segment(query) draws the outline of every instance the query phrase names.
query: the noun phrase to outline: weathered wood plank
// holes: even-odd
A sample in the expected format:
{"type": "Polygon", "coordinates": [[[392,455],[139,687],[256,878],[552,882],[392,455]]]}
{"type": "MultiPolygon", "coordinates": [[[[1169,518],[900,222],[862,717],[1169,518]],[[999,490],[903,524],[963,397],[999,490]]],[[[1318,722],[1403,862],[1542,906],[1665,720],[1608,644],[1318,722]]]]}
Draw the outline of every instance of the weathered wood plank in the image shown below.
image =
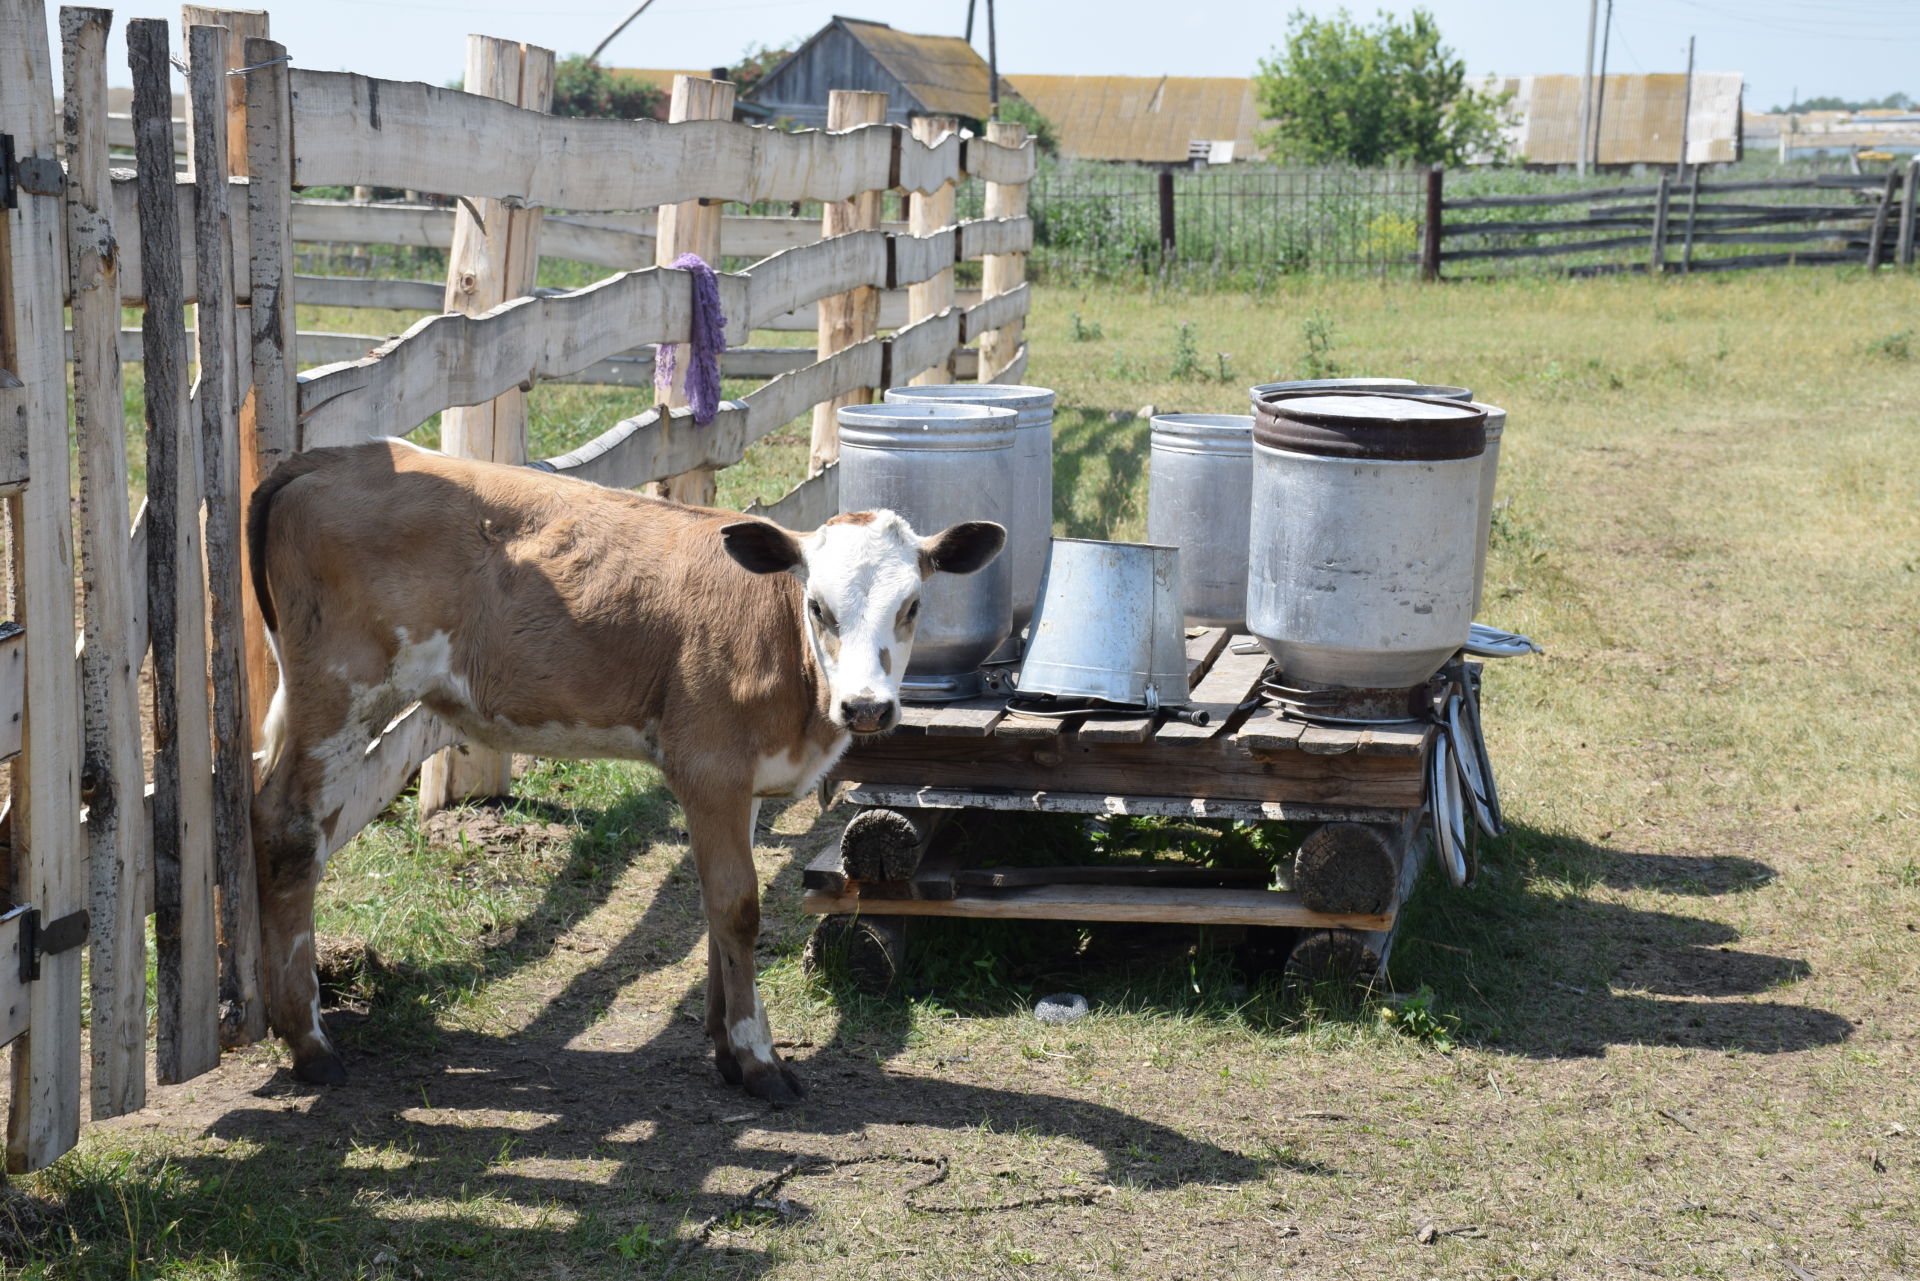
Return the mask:
{"type": "Polygon", "coordinates": [[[300,305],[345,307],[438,312],[444,308],[445,285],[440,281],[297,275],[295,279],[295,299],[300,305]]]}
{"type": "MultiPolygon", "coordinates": [[[[355,183],[482,195],[524,205],[589,211],[642,209],[702,198],[741,201],[837,201],[890,185],[896,127],[881,125],[842,132],[784,131],[713,120],[672,123],[552,117],[455,90],[344,73],[295,70],[297,156],[294,181],[301,186],[355,183]]],[[[1030,170],[1031,156],[982,155],[981,160],[998,171],[1030,170]]],[[[915,182],[941,177],[938,163],[913,165],[915,182]]]]}
{"type": "MultiPolygon", "coordinates": [[[[246,92],[246,147],[250,177],[247,195],[250,354],[252,391],[242,410],[238,473],[242,504],[248,501],[255,487],[299,447],[296,324],[292,254],[289,72],[284,48],[265,37],[245,40],[246,92]]],[[[249,710],[257,742],[277,683],[277,672],[258,605],[250,592],[243,596],[249,710]]]]}
{"type": "Polygon", "coordinates": [[[882,340],[871,337],[800,370],[777,377],[742,399],[750,414],[750,439],[756,440],[803,416],[808,406],[844,396],[858,388],[873,386],[881,382],[885,352],[882,340]]]}
{"type": "Polygon", "coordinates": [[[1155,713],[1123,716],[1092,717],[1085,721],[1075,734],[1081,741],[1089,743],[1142,743],[1154,737],[1154,728],[1159,716],[1155,713]]]}
{"type": "Polygon", "coordinates": [[[1435,732],[1434,726],[1420,721],[1369,726],[1363,730],[1356,750],[1362,754],[1404,756],[1418,756],[1422,754],[1429,739],[1435,732]]]}
{"type": "Polygon", "coordinates": [[[1361,727],[1333,726],[1310,723],[1303,728],[1297,745],[1299,751],[1314,755],[1330,756],[1354,752],[1358,746],[1362,731],[1361,727]]]}
{"type": "Polygon", "coordinates": [[[995,131],[991,122],[986,136],[967,139],[963,163],[968,175],[993,184],[1023,186],[1031,182],[1037,172],[1037,152],[1033,141],[1026,137],[1024,126],[1018,126],[1018,133],[1009,130],[995,131]]]}
{"type": "Polygon", "coordinates": [[[909,314],[917,318],[935,314],[948,303],[918,311],[913,308],[914,288],[930,287],[945,275],[948,284],[947,301],[951,300],[951,275],[955,262],[955,233],[952,227],[936,230],[932,219],[938,216],[937,195],[926,197],[913,197],[914,202],[925,201],[936,204],[936,209],[925,217],[929,228],[926,232],[890,238],[894,256],[892,284],[909,288],[909,314]]]}
{"type": "Polygon", "coordinates": [[[1018,215],[997,218],[968,220],[958,223],[955,229],[958,240],[956,257],[961,260],[972,260],[1000,254],[1029,252],[1033,246],[1034,226],[1030,216],[1018,215]]]}
{"type": "Polygon", "coordinates": [[[248,1044],[266,1035],[256,880],[251,838],[252,742],[244,666],[244,553],[238,460],[240,403],[245,392],[237,382],[232,229],[229,213],[227,105],[230,31],[224,26],[198,25],[188,27],[190,114],[193,172],[198,192],[194,230],[198,261],[213,269],[201,269],[197,315],[198,386],[194,394],[201,454],[213,739],[211,823],[219,930],[218,1004],[221,1042],[229,1046],[248,1044]]]}
{"type": "Polygon", "coordinates": [[[0,916],[0,1046],[8,1045],[30,1029],[30,985],[20,979],[20,950],[24,920],[30,908],[23,906],[14,908],[0,916]]]}
{"type": "Polygon", "coordinates": [[[217,927],[213,898],[214,877],[212,766],[203,558],[200,522],[200,453],[188,410],[186,333],[182,324],[179,237],[167,127],[170,67],[166,21],[137,19],[127,25],[129,56],[135,82],[135,114],[146,298],[145,331],[149,537],[148,591],[154,678],[153,825],[158,992],[157,1076],[164,1084],[187,1080],[216,1066],[219,1060],[217,927]]]}
{"type": "Polygon", "coordinates": [[[26,632],[15,624],[10,628],[0,629],[0,761],[9,761],[20,752],[23,742],[26,695],[26,632]]]}
{"type": "Polygon", "coordinates": [[[860,783],[846,793],[845,799],[854,804],[943,808],[974,808],[1004,812],[1041,812],[1172,817],[1242,821],[1324,822],[1329,821],[1382,822],[1398,821],[1402,812],[1399,808],[1321,804],[1295,801],[1253,801],[1228,798],[1089,793],[1025,789],[979,790],[925,786],[860,783]]]}
{"type": "MultiPolygon", "coordinates": [[[[0,382],[0,421],[8,421],[24,449],[24,466],[8,479],[31,478],[24,491],[8,495],[15,607],[34,638],[26,654],[25,751],[12,768],[12,902],[38,907],[45,922],[87,907],[89,893],[78,819],[81,717],[76,665],[66,386],[60,346],[66,261],[62,235],[66,212],[61,196],[32,189],[43,183],[21,183],[8,208],[0,205],[0,366],[15,375],[0,382]]],[[[41,976],[27,995],[29,1031],[14,1055],[7,1168],[18,1173],[43,1168],[77,1140],[80,1112],[82,951],[75,949],[42,959],[41,976]]],[[[59,167],[52,67],[41,0],[0,4],[0,120],[21,165],[59,167]]]]}
{"type": "Polygon", "coordinates": [[[940,312],[899,329],[888,340],[887,381],[895,386],[913,381],[922,373],[931,370],[944,381],[953,353],[959,342],[960,314],[957,308],[948,307],[940,312]]]}
{"type": "Polygon", "coordinates": [[[983,737],[991,734],[1006,712],[1006,696],[999,695],[935,704],[905,704],[895,734],[908,737],[934,734],[955,737],[983,737]]]}
{"type": "Polygon", "coordinates": [[[888,236],[871,228],[832,235],[808,245],[785,250],[755,264],[747,271],[749,306],[744,330],[856,287],[883,288],[888,284],[888,236]]]}
{"type": "Polygon", "coordinates": [[[1250,714],[1238,730],[1231,734],[1232,740],[1246,750],[1256,752],[1282,752],[1296,750],[1306,723],[1288,718],[1275,707],[1261,707],[1250,714]]]}
{"type": "Polygon", "coordinates": [[[981,358],[984,366],[993,367],[993,358],[988,352],[984,340],[1017,324],[1029,311],[1031,286],[1023,282],[995,295],[989,289],[982,302],[961,312],[961,342],[983,341],[981,358]]]}
{"type": "MultiPolygon", "coordinates": [[[[878,330],[879,292],[873,287],[858,287],[820,300],[817,309],[817,351],[822,359],[874,336],[878,330]]],[[[825,204],[822,215],[822,234],[831,237],[850,231],[879,228],[882,189],[890,184],[885,179],[846,192],[844,198],[825,204]]],[[[811,473],[838,459],[837,410],[844,405],[868,403],[875,399],[872,385],[866,385],[831,397],[813,407],[808,468],[811,473]]],[[[829,91],[827,123],[832,130],[852,129],[884,121],[888,108],[887,94],[837,89],[829,91]]]]}
{"type": "Polygon", "coordinates": [[[809,532],[817,528],[838,512],[838,475],[836,462],[797,484],[784,495],[768,504],[752,503],[745,510],[743,514],[762,517],[791,530],[809,532]]]}
{"type": "Polygon", "coordinates": [[[461,735],[426,709],[415,704],[394,720],[375,744],[368,749],[355,773],[342,783],[343,804],[331,835],[324,842],[325,853],[331,855],[377,818],[402,793],[422,763],[438,751],[459,744],[461,735]]]}
{"type": "MultiPolygon", "coordinates": [[[[909,197],[909,221],[913,236],[893,238],[893,285],[908,285],[909,318],[919,323],[952,310],[958,237],[953,226],[956,191],[951,182],[909,197]]],[[[946,350],[924,360],[912,352],[908,363],[889,363],[889,384],[933,385],[952,382],[952,353],[956,342],[948,341],[946,350]]],[[[958,121],[952,117],[928,117],[915,118],[910,125],[915,137],[928,144],[958,144],[958,121]]]]}
{"type": "MultiPolygon", "coordinates": [[[[879,328],[899,330],[910,322],[910,291],[905,289],[880,292],[879,328]]],[[[783,332],[814,332],[817,326],[817,307],[808,305],[784,315],[756,319],[755,329],[783,332]]],[[[976,304],[982,299],[978,289],[955,290],[955,307],[968,307],[976,304]]]]}
{"type": "Polygon", "coordinates": [[[1160,726],[1155,735],[1156,741],[1173,742],[1188,739],[1213,737],[1224,731],[1235,712],[1255,691],[1268,662],[1268,656],[1262,652],[1255,654],[1223,654],[1199,683],[1192,688],[1189,704],[1196,710],[1205,710],[1209,715],[1209,725],[1197,726],[1179,721],[1170,721],[1160,726]]]}
{"type": "MultiPolygon", "coordinates": [[[[1028,344],[1022,341],[1009,361],[989,375],[985,370],[983,358],[979,363],[979,381],[988,383],[1016,385],[1024,383],[1028,358],[1028,344]]],[[[965,357],[957,357],[956,362],[956,376],[961,375],[965,357]]]]}
{"type": "MultiPolygon", "coordinates": [[[[143,762],[137,682],[142,652],[133,646],[126,435],[118,338],[120,306],[118,235],[137,243],[137,224],[116,222],[103,116],[107,97],[106,46],[113,18],[110,10],[66,7],[60,12],[64,54],[63,109],[67,148],[67,248],[73,324],[73,376],[84,631],[80,666],[91,929],[88,964],[92,1012],[90,1098],[95,1120],[121,1115],[145,1106],[147,1029],[145,915],[149,896],[143,762]]],[[[8,695],[24,695],[23,632],[3,643],[11,652],[0,659],[0,683],[23,682],[0,696],[0,756],[18,751],[21,703],[8,695]]]]}
{"type": "Polygon", "coordinates": [[[1185,644],[1185,655],[1188,667],[1189,690],[1205,679],[1220,656],[1232,642],[1234,634],[1225,628],[1204,628],[1198,630],[1198,634],[1187,636],[1185,644]]]}
{"type": "Polygon", "coordinates": [[[1390,916],[1325,914],[1308,911],[1293,894],[1281,891],[1148,886],[1047,885],[1001,891],[958,894],[953,898],[876,898],[845,890],[838,894],[810,890],[802,896],[802,911],[819,915],[854,913],[994,919],[1029,919],[1307,927],[1367,930],[1391,928],[1390,916]]]}

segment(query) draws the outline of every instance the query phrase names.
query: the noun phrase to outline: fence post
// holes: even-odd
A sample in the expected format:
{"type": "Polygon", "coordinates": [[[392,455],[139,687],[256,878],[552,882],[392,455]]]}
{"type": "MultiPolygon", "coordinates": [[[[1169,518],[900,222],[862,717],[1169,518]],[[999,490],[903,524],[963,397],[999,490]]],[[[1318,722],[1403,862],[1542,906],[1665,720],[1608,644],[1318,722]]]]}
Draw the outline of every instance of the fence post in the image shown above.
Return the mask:
{"type": "MultiPolygon", "coordinates": [[[[444,309],[478,316],[507,300],[531,293],[537,275],[540,210],[510,208],[500,200],[463,201],[455,216],[444,309]]],[[[554,79],[554,54],[547,49],[486,36],[469,35],[465,77],[465,91],[542,112],[550,109],[554,79]]],[[[442,450],[451,455],[511,464],[526,463],[526,393],[515,387],[488,404],[448,409],[442,416],[442,450]]],[[[424,816],[465,798],[505,795],[512,789],[512,756],[470,743],[439,752],[422,764],[418,792],[419,812],[424,816]]]]}
{"type": "MultiPolygon", "coordinates": [[[[861,287],[820,300],[818,305],[817,354],[821,360],[874,335],[878,327],[879,292],[871,287],[861,287]]],[[[814,405],[808,469],[810,476],[838,458],[837,409],[845,405],[871,403],[873,389],[861,388],[814,405]]],[[[837,131],[885,122],[888,100],[886,93],[834,89],[829,96],[827,129],[837,131]]],[[[825,204],[821,233],[827,237],[881,226],[881,191],[858,193],[850,200],[825,204]]]]}
{"type": "Polygon", "coordinates": [[[68,7],[61,10],[64,124],[67,141],[67,251],[72,291],[74,412],[80,473],[79,499],[85,641],[81,659],[84,752],[81,783],[89,809],[86,831],[90,871],[91,1111],[97,1121],[144,1107],[147,1016],[145,922],[150,885],[146,863],[148,840],[143,807],[144,775],[137,682],[141,655],[134,652],[126,436],[118,339],[121,309],[108,151],[106,50],[111,10],[68,7]]]}
{"type": "Polygon", "coordinates": [[[1692,167],[1689,184],[1689,202],[1684,232],[1681,274],[1690,274],[1701,179],[1701,165],[1692,167]]]}
{"type": "Polygon", "coordinates": [[[1422,263],[1422,278],[1428,281],[1438,281],[1441,275],[1442,250],[1443,201],[1444,169],[1436,164],[1427,170],[1425,187],[1425,220],[1423,230],[1422,263]]]}
{"type": "Polygon", "coordinates": [[[163,19],[135,19],[126,28],[135,89],[133,109],[145,307],[142,332],[148,451],[148,609],[154,672],[153,834],[158,991],[157,1072],[162,1083],[182,1082],[218,1065],[219,1047],[217,926],[214,908],[213,789],[198,439],[190,424],[179,231],[173,160],[168,25],[163,19]]]}
{"type": "MultiPolygon", "coordinates": [[[[982,335],[979,345],[977,382],[990,383],[1017,358],[1023,334],[1023,320],[1018,317],[1005,326],[982,335]]],[[[982,300],[1017,289],[1025,280],[1026,257],[1025,253],[991,254],[983,259],[982,300]]],[[[1028,213],[1029,184],[995,183],[986,183],[983,213],[989,219],[1022,217],[1028,213]]],[[[986,124],[987,141],[1011,148],[1023,147],[1028,139],[1025,125],[1016,122],[994,121],[986,124]]]]}
{"type": "Polygon", "coordinates": [[[1157,175],[1159,241],[1163,261],[1172,258],[1176,249],[1175,212],[1174,207],[1174,176],[1171,170],[1163,168],[1157,175]]]}
{"type": "MultiPolygon", "coordinates": [[[[931,193],[911,193],[909,197],[909,232],[915,236],[930,235],[953,223],[955,211],[955,185],[948,181],[931,193]]],[[[954,297],[954,270],[949,266],[926,282],[913,284],[908,287],[908,320],[913,323],[935,316],[953,305],[954,297]]],[[[954,117],[923,116],[911,121],[911,137],[930,147],[959,128],[954,117]]],[[[944,362],[914,375],[910,380],[910,385],[934,385],[951,382],[953,357],[950,351],[944,362]]]]}
{"type": "Polygon", "coordinates": [[[1665,249],[1670,191],[1670,176],[1663,171],[1659,178],[1650,246],[1649,274],[1658,275],[1665,273],[1665,249]]]}
{"type": "Polygon", "coordinates": [[[1904,185],[1904,195],[1898,232],[1897,262],[1902,269],[1909,268],[1913,265],[1915,254],[1916,205],[1920,200],[1920,156],[1908,162],[1904,185]]]}
{"type": "MultiPolygon", "coordinates": [[[[253,741],[259,744],[261,728],[275,688],[275,674],[258,605],[250,590],[240,593],[245,642],[242,657],[246,681],[246,705],[253,741]]],[[[240,400],[236,458],[238,511],[243,514],[261,475],[261,435],[250,359],[243,365],[238,358],[250,352],[237,349],[235,362],[240,400]]],[[[247,42],[269,36],[268,14],[260,10],[234,10],[184,4],[182,11],[183,30],[196,25],[224,26],[230,31],[226,55],[228,72],[251,65],[246,56],[247,42]]],[[[248,177],[252,172],[249,154],[248,109],[249,77],[229,74],[225,87],[225,105],[228,173],[232,177],[248,177]]],[[[245,337],[253,332],[253,319],[249,304],[236,309],[236,332],[245,337]]]]}
{"type": "MultiPolygon", "coordinates": [[[[695,253],[716,270],[720,270],[722,204],[690,200],[658,209],[655,265],[667,268],[684,253],[695,253]]],[[[685,75],[674,76],[668,121],[731,120],[737,88],[732,82],[685,75]]],[[[715,499],[716,487],[713,469],[701,468],[665,479],[647,488],[657,496],[692,505],[711,506],[715,499]]],[[[669,409],[687,406],[686,380],[690,363],[687,344],[676,344],[675,373],[670,387],[656,387],[656,403],[669,409]]]]}
{"type": "Polygon", "coordinates": [[[1865,263],[1867,271],[1877,271],[1883,256],[1883,243],[1891,209],[1894,201],[1898,176],[1896,171],[1890,168],[1885,180],[1883,191],[1872,222],[1865,263]]]}
{"type": "MultiPolygon", "coordinates": [[[[0,205],[0,370],[0,418],[25,455],[8,460],[25,468],[2,479],[27,486],[7,496],[17,610],[28,631],[23,752],[13,767],[12,873],[14,902],[35,907],[47,924],[87,906],[79,819],[80,717],[76,668],[63,308],[62,203],[46,22],[40,0],[3,0],[0,11],[0,127],[12,135],[20,180],[10,209],[0,205]]],[[[76,1143],[79,1123],[81,949],[75,948],[42,958],[40,979],[26,986],[29,1029],[14,1051],[7,1166],[16,1173],[42,1168],[76,1143]]]]}
{"type": "Polygon", "coordinates": [[[202,455],[214,734],[213,829],[219,927],[219,992],[222,1044],[245,1045],[266,1035],[266,1019],[261,980],[256,881],[251,843],[252,739],[242,659],[241,601],[246,597],[240,499],[237,474],[239,379],[234,308],[233,241],[228,192],[228,92],[231,32],[223,25],[188,26],[190,147],[195,187],[196,319],[200,373],[196,395],[202,455]]]}

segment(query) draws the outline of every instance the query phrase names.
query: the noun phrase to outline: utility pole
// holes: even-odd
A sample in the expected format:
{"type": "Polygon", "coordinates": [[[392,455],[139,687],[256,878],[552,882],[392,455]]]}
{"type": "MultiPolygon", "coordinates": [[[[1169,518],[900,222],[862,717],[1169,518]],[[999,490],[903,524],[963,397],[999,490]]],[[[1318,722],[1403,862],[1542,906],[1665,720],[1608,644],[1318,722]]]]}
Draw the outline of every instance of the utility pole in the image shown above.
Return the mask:
{"type": "Polygon", "coordinates": [[[1603,131],[1603,112],[1609,49],[1613,0],[1607,0],[1606,16],[1603,27],[1599,76],[1595,99],[1592,139],[1591,162],[1597,172],[1602,162],[1600,143],[1603,131]]]}
{"type": "Polygon", "coordinates": [[[1687,68],[1683,96],[1683,107],[1681,125],[1681,137],[1678,176],[1681,181],[1685,181],[1688,170],[1688,145],[1689,121],[1691,102],[1691,90],[1693,81],[1695,38],[1690,35],[1689,42],[1687,68]]]}
{"type": "Polygon", "coordinates": [[[1590,0],[1584,65],[1580,85],[1578,172],[1584,178],[1588,172],[1591,139],[1592,75],[1599,0],[1590,0]]]}
{"type": "Polygon", "coordinates": [[[995,11],[994,0],[986,0],[989,58],[990,83],[989,87],[990,107],[990,116],[997,117],[999,99],[999,80],[997,70],[997,53],[995,11]]]}
{"type": "Polygon", "coordinates": [[[965,39],[970,45],[973,37],[977,0],[968,0],[965,34],[965,39]]]}

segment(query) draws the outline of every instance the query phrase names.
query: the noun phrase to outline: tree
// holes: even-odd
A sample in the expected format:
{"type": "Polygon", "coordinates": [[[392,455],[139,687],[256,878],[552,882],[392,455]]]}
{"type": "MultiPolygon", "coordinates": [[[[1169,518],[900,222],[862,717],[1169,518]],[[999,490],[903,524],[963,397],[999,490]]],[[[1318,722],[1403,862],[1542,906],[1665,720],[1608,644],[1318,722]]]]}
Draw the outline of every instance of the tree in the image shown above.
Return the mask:
{"type": "Polygon", "coordinates": [[[1416,8],[1404,22],[1382,11],[1375,26],[1362,26],[1343,9],[1328,19],[1315,18],[1300,10],[1291,14],[1285,48],[1260,63],[1255,85],[1263,115],[1278,123],[1260,141],[1274,152],[1295,160],[1375,166],[1391,163],[1459,164],[1470,158],[1506,158],[1499,126],[1507,95],[1493,95],[1466,85],[1465,63],[1443,44],[1433,14],[1416,8]]]}
{"type": "Polygon", "coordinates": [[[596,63],[590,63],[584,55],[575,54],[560,60],[555,67],[553,114],[562,116],[631,119],[649,119],[661,116],[669,95],[660,87],[627,73],[616,73],[596,63]]]}
{"type": "MultiPolygon", "coordinates": [[[[729,78],[736,86],[736,93],[743,97],[768,73],[789,55],[790,49],[776,49],[763,45],[750,45],[742,54],[740,59],[729,70],[729,78]]],[[[789,45],[796,45],[799,41],[788,41],[789,45]]]]}
{"type": "Polygon", "coordinates": [[[1912,110],[1916,104],[1910,96],[1902,92],[1894,92],[1881,99],[1849,100],[1834,96],[1820,96],[1798,101],[1788,107],[1774,106],[1771,113],[1778,114],[1818,111],[1825,111],[1912,110]]]}
{"type": "Polygon", "coordinates": [[[1058,146],[1057,133],[1051,120],[1025,99],[1007,91],[1003,80],[1002,96],[999,101],[998,120],[1025,124],[1029,138],[1033,139],[1038,152],[1047,155],[1056,155],[1058,146]]]}

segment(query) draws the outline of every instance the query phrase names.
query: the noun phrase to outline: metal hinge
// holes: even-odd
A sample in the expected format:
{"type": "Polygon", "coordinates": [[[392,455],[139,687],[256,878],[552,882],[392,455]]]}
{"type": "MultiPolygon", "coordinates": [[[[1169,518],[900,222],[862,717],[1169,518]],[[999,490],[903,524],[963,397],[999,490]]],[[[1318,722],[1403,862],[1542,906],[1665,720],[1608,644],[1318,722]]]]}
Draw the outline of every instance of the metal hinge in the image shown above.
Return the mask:
{"type": "Polygon", "coordinates": [[[32,194],[56,196],[64,193],[64,172],[58,160],[41,157],[17,157],[14,135],[0,133],[0,204],[7,209],[17,208],[19,190],[32,194]]]}
{"type": "Polygon", "coordinates": [[[39,909],[29,908],[22,920],[19,953],[21,982],[37,981],[41,976],[41,956],[58,954],[78,947],[85,943],[89,935],[90,919],[87,910],[79,910],[41,926],[39,909]]]}

